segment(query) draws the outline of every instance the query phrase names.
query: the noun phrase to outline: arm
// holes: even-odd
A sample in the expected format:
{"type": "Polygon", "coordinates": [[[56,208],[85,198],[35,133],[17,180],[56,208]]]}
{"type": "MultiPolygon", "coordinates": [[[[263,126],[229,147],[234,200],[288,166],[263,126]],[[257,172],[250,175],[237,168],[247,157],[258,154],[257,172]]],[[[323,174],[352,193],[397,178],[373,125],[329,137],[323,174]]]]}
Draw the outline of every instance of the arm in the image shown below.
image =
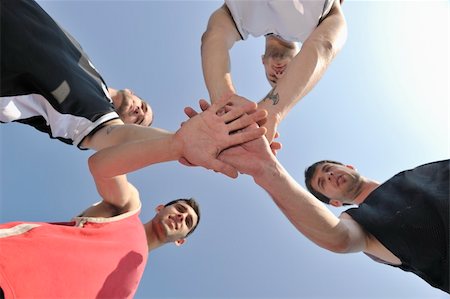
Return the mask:
{"type": "Polygon", "coordinates": [[[119,118],[108,122],[101,128],[93,134],[85,138],[81,144],[83,148],[88,148],[97,150],[97,151],[107,147],[141,139],[157,139],[172,134],[166,130],[150,127],[146,127],[133,124],[124,124],[119,118]]]}
{"type": "Polygon", "coordinates": [[[89,166],[99,192],[103,199],[104,203],[123,210],[136,205],[137,191],[126,179],[125,174],[156,163],[175,160],[183,158],[195,164],[221,172],[233,177],[237,176],[237,170],[217,159],[218,154],[225,148],[260,137],[265,133],[264,129],[259,128],[252,130],[231,134],[230,133],[250,125],[266,115],[266,111],[261,111],[248,115],[247,111],[255,109],[256,104],[231,110],[219,117],[216,112],[226,104],[227,98],[224,98],[211,106],[205,111],[188,120],[176,133],[164,133],[158,138],[152,135],[152,138],[145,139],[141,138],[137,140],[102,149],[89,158],[89,166]]]}
{"type": "Polygon", "coordinates": [[[267,136],[270,142],[276,130],[276,127],[298,101],[302,98],[313,88],[323,75],[330,64],[336,55],[344,45],[347,34],[347,26],[338,0],[336,0],[326,18],[324,19],[303,44],[301,50],[292,60],[288,65],[283,77],[278,80],[277,84],[259,104],[259,108],[266,109],[269,113],[267,123],[263,125],[269,130],[267,136]]]}
{"type": "Polygon", "coordinates": [[[101,204],[90,208],[84,214],[85,216],[94,215],[99,216],[99,211],[110,211],[111,209],[123,212],[135,209],[139,206],[139,194],[135,187],[128,182],[125,174],[143,167],[158,163],[175,159],[177,153],[171,146],[173,134],[157,139],[141,140],[107,148],[97,152],[89,158],[88,163],[98,191],[103,200],[101,204]]]}
{"type": "Polygon", "coordinates": [[[223,94],[235,93],[235,89],[232,82],[230,71],[230,60],[229,51],[236,41],[240,40],[240,36],[236,28],[231,15],[225,4],[213,13],[210,18],[208,23],[207,28],[202,37],[201,52],[203,73],[205,81],[210,97],[212,103],[218,100],[223,94]]]}
{"type": "Polygon", "coordinates": [[[241,172],[253,176],[255,182],[269,193],[276,204],[298,231],[320,246],[331,251],[340,253],[361,251],[365,250],[368,237],[357,223],[351,219],[339,219],[333,214],[318,200],[311,194],[302,188],[289,174],[277,160],[271,151],[267,141],[263,137],[240,146],[231,148],[223,152],[219,158],[234,166],[241,172]]]}

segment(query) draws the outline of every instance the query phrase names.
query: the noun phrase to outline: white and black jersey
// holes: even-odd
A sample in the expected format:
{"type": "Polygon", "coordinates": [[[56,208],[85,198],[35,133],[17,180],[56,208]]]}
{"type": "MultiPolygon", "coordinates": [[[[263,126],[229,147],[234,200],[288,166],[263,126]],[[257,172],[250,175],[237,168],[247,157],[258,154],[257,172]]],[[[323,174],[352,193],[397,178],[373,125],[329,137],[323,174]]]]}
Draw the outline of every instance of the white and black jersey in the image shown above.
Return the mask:
{"type": "Polygon", "coordinates": [[[108,121],[119,117],[115,111],[105,83],[76,40],[61,28],[37,3],[31,0],[0,0],[0,122],[6,123],[15,121],[30,125],[43,132],[49,133],[50,137],[79,147],[83,139],[108,121]]]}

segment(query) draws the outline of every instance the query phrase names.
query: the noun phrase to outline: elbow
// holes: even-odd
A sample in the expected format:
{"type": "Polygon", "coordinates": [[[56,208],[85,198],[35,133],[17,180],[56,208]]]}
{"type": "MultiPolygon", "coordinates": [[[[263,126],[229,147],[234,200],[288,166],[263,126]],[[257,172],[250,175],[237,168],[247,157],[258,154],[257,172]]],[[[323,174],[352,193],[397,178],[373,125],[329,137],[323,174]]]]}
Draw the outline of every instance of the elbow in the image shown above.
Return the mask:
{"type": "Polygon", "coordinates": [[[332,241],[326,244],[322,244],[325,246],[321,246],[328,250],[335,253],[341,253],[339,254],[353,252],[352,247],[352,243],[351,238],[349,232],[342,232],[339,236],[332,241]]]}
{"type": "Polygon", "coordinates": [[[97,163],[98,159],[97,154],[92,154],[88,159],[88,166],[91,173],[94,178],[99,176],[98,165],[97,167],[98,161],[97,163]]]}
{"type": "Polygon", "coordinates": [[[349,242],[343,241],[341,241],[336,243],[328,246],[327,247],[328,250],[335,253],[347,253],[351,252],[349,242]]]}
{"type": "Polygon", "coordinates": [[[314,51],[319,59],[326,62],[328,65],[335,58],[338,52],[342,49],[342,45],[340,45],[329,40],[321,39],[319,40],[309,40],[302,46],[311,49],[311,51],[314,51]]]}
{"type": "Polygon", "coordinates": [[[341,50],[345,44],[347,37],[347,30],[345,25],[341,30],[341,34],[335,39],[319,38],[310,39],[306,40],[302,48],[305,47],[311,51],[315,51],[319,58],[320,57],[327,62],[331,62],[341,50]]]}

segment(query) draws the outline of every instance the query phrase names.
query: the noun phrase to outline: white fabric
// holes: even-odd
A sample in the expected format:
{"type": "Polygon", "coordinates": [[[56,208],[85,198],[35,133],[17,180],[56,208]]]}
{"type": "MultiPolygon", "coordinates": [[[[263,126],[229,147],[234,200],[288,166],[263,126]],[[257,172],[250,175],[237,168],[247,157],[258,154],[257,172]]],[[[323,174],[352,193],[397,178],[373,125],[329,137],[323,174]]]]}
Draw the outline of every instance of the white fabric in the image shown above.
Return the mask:
{"type": "Polygon", "coordinates": [[[25,233],[34,228],[40,226],[39,224],[26,223],[22,223],[10,228],[4,229],[0,229],[0,238],[10,237],[12,236],[19,235],[25,233]]]}
{"type": "Polygon", "coordinates": [[[243,39],[247,39],[249,34],[256,37],[268,34],[275,34],[287,41],[296,42],[304,42],[317,26],[322,16],[327,14],[331,7],[332,1],[322,0],[249,0],[245,1],[239,0],[224,0],[227,6],[243,39]]]}
{"type": "Polygon", "coordinates": [[[113,112],[104,115],[94,122],[86,118],[69,114],[63,114],[54,109],[46,99],[42,95],[36,94],[30,94],[18,96],[0,97],[0,121],[6,123],[19,120],[22,120],[37,116],[42,116],[51,127],[52,135],[54,138],[60,137],[73,140],[74,145],[78,145],[90,132],[101,124],[109,120],[117,118],[117,113],[113,112]]]}

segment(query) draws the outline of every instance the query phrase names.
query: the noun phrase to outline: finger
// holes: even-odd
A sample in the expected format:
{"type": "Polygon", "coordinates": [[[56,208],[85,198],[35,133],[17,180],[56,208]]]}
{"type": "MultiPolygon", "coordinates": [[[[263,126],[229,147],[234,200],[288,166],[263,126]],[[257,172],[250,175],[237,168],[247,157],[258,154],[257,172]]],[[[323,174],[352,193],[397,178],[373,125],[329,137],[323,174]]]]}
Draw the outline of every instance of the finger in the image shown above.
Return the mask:
{"type": "MultiPolygon", "coordinates": [[[[257,104],[253,102],[249,102],[242,106],[230,108],[230,109],[227,113],[222,116],[223,120],[227,123],[235,120],[242,116],[244,114],[248,114],[253,115],[257,112],[253,113],[247,113],[250,112],[255,111],[256,107],[257,104]]],[[[257,118],[259,120],[263,119],[266,116],[257,118]]],[[[261,116],[261,113],[257,115],[261,116]]],[[[262,110],[260,111],[264,111],[266,110],[262,110]]]]}
{"type": "Polygon", "coordinates": [[[271,149],[274,150],[278,150],[282,148],[282,144],[279,142],[273,141],[270,145],[271,149]]]}
{"type": "Polygon", "coordinates": [[[231,178],[237,178],[238,176],[238,171],[233,167],[217,159],[215,159],[210,161],[210,168],[217,172],[219,172],[231,178]]]}
{"type": "Polygon", "coordinates": [[[219,116],[223,116],[226,112],[226,107],[228,106],[225,106],[221,108],[215,113],[219,116]]]}
{"type": "Polygon", "coordinates": [[[229,135],[227,140],[228,142],[227,147],[247,142],[258,138],[262,136],[266,133],[266,128],[262,127],[258,127],[260,128],[256,128],[239,132],[235,134],[229,135]]]}
{"type": "Polygon", "coordinates": [[[191,118],[197,115],[198,114],[193,108],[189,107],[185,107],[184,109],[184,113],[190,118],[191,118]]]}
{"type": "Polygon", "coordinates": [[[267,111],[265,110],[260,110],[252,114],[248,114],[244,115],[237,119],[227,124],[227,129],[228,127],[229,132],[235,131],[240,129],[245,128],[250,125],[256,123],[267,116],[267,111]]]}
{"type": "Polygon", "coordinates": [[[202,98],[199,102],[200,107],[202,111],[205,111],[206,110],[211,106],[210,103],[203,99],[202,98]]]}
{"type": "Polygon", "coordinates": [[[182,157],[182,158],[179,159],[178,162],[183,165],[186,166],[190,167],[194,167],[197,166],[191,163],[186,159],[182,157]]]}
{"type": "Polygon", "coordinates": [[[217,113],[217,111],[226,105],[230,100],[230,98],[232,94],[224,94],[219,100],[215,102],[209,107],[212,112],[217,113]]]}
{"type": "Polygon", "coordinates": [[[276,156],[278,151],[283,148],[281,143],[275,141],[270,144],[270,146],[272,153],[276,156]]]}

